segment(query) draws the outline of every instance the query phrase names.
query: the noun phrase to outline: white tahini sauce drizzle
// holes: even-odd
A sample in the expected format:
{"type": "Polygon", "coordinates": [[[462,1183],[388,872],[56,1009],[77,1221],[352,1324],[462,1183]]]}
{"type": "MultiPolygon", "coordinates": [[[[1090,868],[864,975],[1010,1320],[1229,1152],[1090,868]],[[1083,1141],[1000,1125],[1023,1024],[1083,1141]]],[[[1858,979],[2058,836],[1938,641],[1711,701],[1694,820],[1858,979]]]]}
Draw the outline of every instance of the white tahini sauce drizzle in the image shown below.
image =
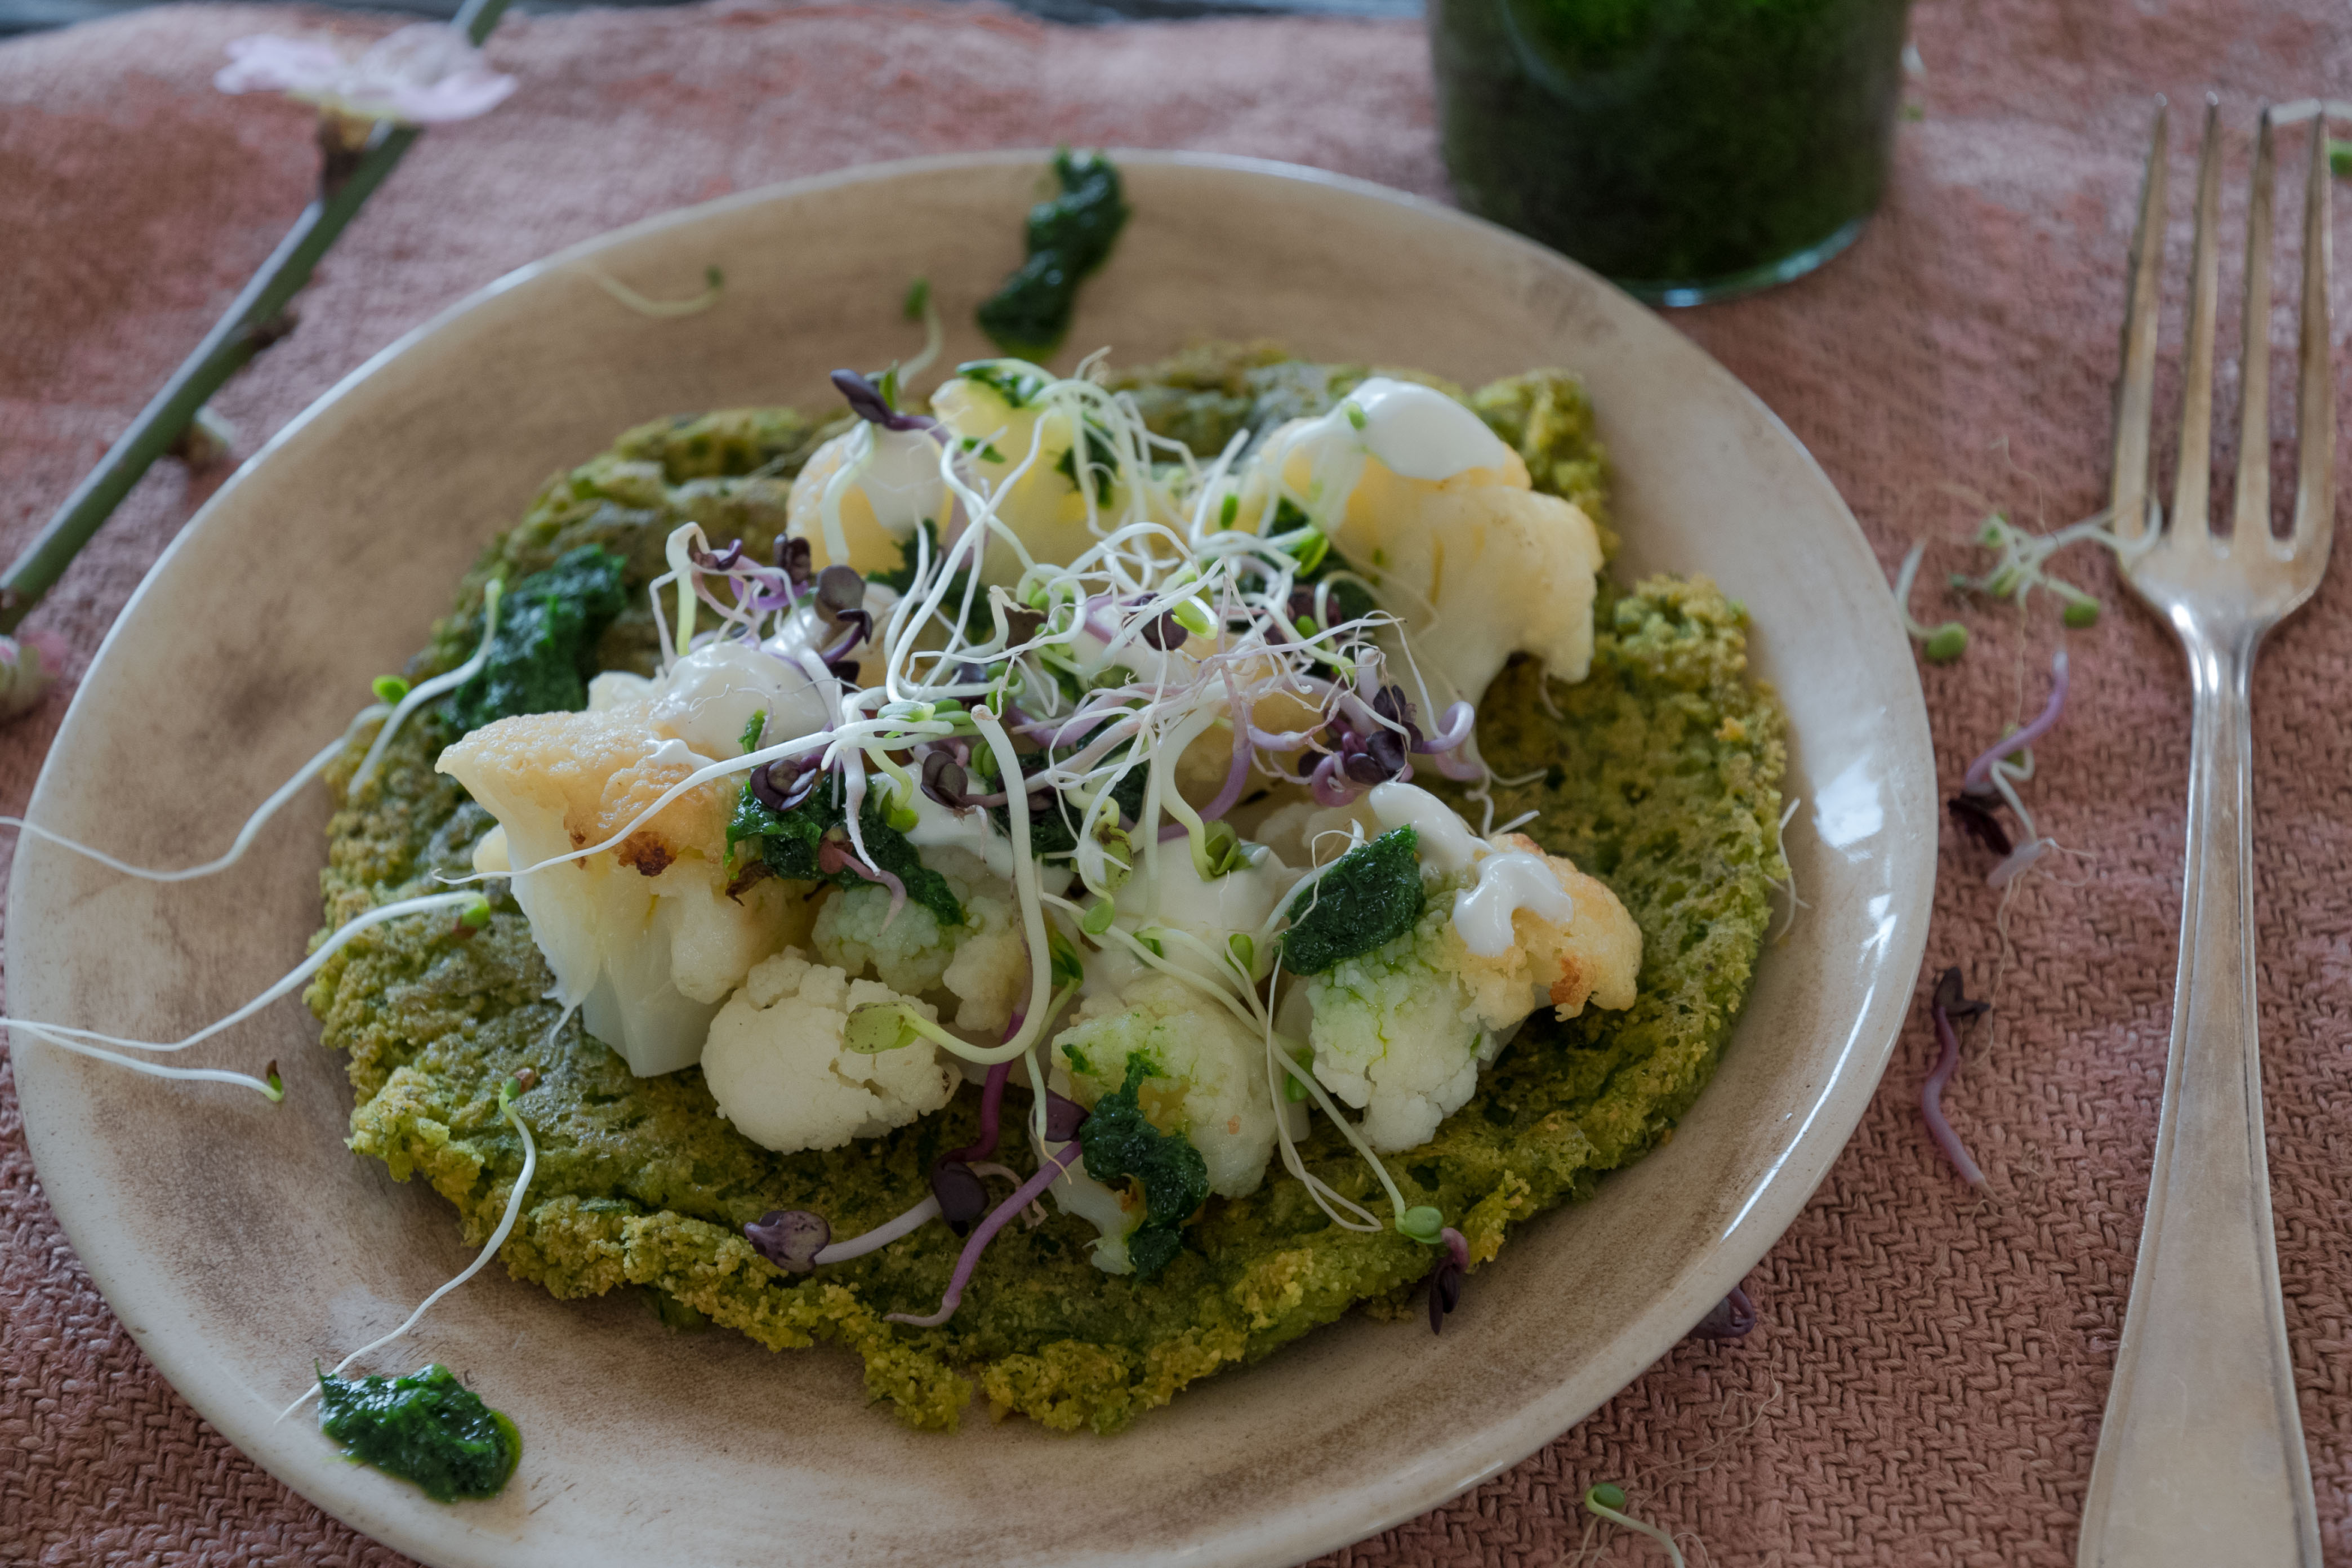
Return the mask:
{"type": "Polygon", "coordinates": [[[1375,376],[1360,384],[1328,414],[1285,426],[1271,438],[1259,463],[1267,473],[1287,474],[1294,489],[1302,482],[1291,464],[1303,458],[1306,468],[1302,496],[1320,527],[1335,530],[1370,461],[1376,461],[1402,479],[1441,483],[1470,470],[1505,468],[1514,458],[1511,450],[1467,407],[1432,387],[1375,376]]]}
{"type": "Polygon", "coordinates": [[[1498,851],[1472,833],[1465,822],[1436,796],[1413,785],[1391,782],[1373,787],[1364,799],[1384,830],[1409,826],[1417,830],[1422,864],[1444,875],[1477,867],[1477,885],[1455,892],[1452,922],[1472,953],[1487,958],[1500,957],[1515,945],[1514,917],[1523,908],[1555,924],[1566,925],[1573,919],[1574,902],[1544,857],[1525,851],[1498,851]]]}
{"type": "MultiPolygon", "coordinates": [[[[1505,467],[1511,456],[1509,448],[1466,406],[1433,388],[1385,377],[1373,377],[1358,385],[1348,396],[1364,418],[1359,436],[1367,453],[1401,478],[1440,482],[1469,469],[1505,467]]],[[[1344,404],[1323,420],[1347,429],[1353,426],[1344,404]]]]}
{"type": "Polygon", "coordinates": [[[1415,785],[1392,782],[1373,786],[1365,800],[1384,830],[1410,826],[1417,831],[1422,864],[1446,874],[1462,872],[1489,852],[1489,847],[1471,832],[1465,822],[1439,798],[1415,785]]]}
{"type": "Polygon", "coordinates": [[[1471,953],[1486,958],[1501,957],[1515,945],[1514,915],[1524,907],[1553,924],[1567,925],[1574,916],[1574,904],[1549,865],[1538,855],[1519,851],[1492,853],[1480,863],[1477,885],[1454,894],[1453,924],[1471,953]]]}

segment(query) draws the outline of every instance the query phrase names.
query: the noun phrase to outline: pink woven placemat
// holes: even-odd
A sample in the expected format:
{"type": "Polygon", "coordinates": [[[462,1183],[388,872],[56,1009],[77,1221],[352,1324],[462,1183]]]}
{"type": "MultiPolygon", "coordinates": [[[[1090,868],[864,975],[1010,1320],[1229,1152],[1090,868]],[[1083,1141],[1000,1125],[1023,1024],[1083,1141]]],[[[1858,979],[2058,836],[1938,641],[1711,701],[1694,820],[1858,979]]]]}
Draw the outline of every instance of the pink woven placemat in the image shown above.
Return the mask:
{"type": "MultiPolygon", "coordinates": [[[[2186,763],[2186,682],[2169,641],[2087,554],[2076,576],[2115,606],[2095,630],[2072,635],[2076,691],[2069,722],[2039,751],[2038,811],[2076,856],[2010,903],[2006,964],[1981,850],[1948,841],[1928,966],[1958,963],[1999,1001],[1946,1100],[1990,1176],[1982,1195],[1961,1187],[1922,1134],[1915,1098],[1933,1046],[1916,1020],[1853,1146],[1750,1282],[1762,1321],[1744,1343],[1684,1346],[1538,1457],[1442,1510],[1336,1554],[1332,1563],[1556,1563],[1579,1555],[1583,1489],[1613,1478],[1700,1563],[2063,1564],[2084,1492],[2140,1222],[2168,1023],[2186,763]]],[[[1301,161],[1442,196],[1423,41],[1414,26],[1295,19],[1066,30],[980,9],[730,4],[509,21],[490,51],[526,85],[488,120],[429,135],[346,237],[301,303],[302,326],[216,400],[249,449],[374,350],[465,292],[553,247],[680,204],[869,159],[1057,141],[1205,148],[1301,161]]],[[[2336,0],[2151,7],[2117,0],[1937,0],[1913,20],[1922,60],[1886,208],[1853,250],[1821,275],[1764,298],[1675,318],[1775,407],[1827,467],[1891,566],[1913,538],[1932,541],[1927,582],[1972,562],[1966,542],[1986,504],[2054,526],[2098,507],[2126,239],[2150,94],[2219,91],[2242,138],[2256,100],[2306,95],[2352,79],[2352,22],[2336,0]]],[[[299,207],[312,173],[302,110],[209,89],[226,38],[328,24],[296,11],[214,5],[168,8],[0,47],[0,552],[13,553],[215,316],[299,207]]],[[[2261,992],[2280,1262],[2326,1542],[2352,1551],[2351,1155],[2351,741],[2339,716],[2352,649],[2345,571],[2273,645],[2255,682],[2261,992]]],[[[30,1169],[9,1075],[0,1065],[0,1563],[404,1563],[285,1490],[217,1436],[147,1364],[81,1272],[30,1169]]],[[[150,478],[33,618],[82,668],[142,572],[210,487],[168,463],[150,478]]],[[[2056,623],[1968,610],[1977,646],[1961,664],[1924,673],[1948,789],[1969,756],[2040,698],[2056,623]]],[[[0,732],[0,812],[21,809],[64,705],[0,732]]],[[[1649,1545],[1618,1537],[1612,1561],[1658,1561],[1649,1545]]]]}

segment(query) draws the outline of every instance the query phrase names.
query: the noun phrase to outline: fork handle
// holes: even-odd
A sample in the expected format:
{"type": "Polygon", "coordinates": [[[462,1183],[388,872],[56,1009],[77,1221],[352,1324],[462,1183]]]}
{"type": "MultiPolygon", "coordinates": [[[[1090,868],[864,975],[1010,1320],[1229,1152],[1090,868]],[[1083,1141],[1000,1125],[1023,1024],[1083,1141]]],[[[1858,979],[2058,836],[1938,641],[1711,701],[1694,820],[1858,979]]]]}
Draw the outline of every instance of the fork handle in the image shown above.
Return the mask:
{"type": "Polygon", "coordinates": [[[2249,678],[2262,628],[2248,626],[2224,641],[2187,638],[2194,700],[2181,943],[2169,1055],[2145,1223],[2077,1549],[2079,1568],[2321,1567],[2318,1531],[2280,1291],[2267,1175],[2257,1039],[2250,830],[2251,739],[2249,678]]]}

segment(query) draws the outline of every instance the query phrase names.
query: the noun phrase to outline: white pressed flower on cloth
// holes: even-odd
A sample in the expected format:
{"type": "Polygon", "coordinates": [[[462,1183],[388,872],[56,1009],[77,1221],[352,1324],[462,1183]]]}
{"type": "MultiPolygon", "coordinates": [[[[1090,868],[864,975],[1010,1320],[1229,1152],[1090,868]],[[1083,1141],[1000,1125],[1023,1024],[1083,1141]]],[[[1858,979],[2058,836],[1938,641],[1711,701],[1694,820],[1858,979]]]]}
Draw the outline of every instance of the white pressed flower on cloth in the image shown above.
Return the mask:
{"type": "Polygon", "coordinates": [[[365,120],[388,120],[418,126],[477,118],[503,101],[516,88],[516,78],[491,70],[480,51],[452,26],[427,23],[404,26],[372,44],[354,58],[329,40],[258,35],[233,40],[226,47],[232,61],[216,74],[214,84],[223,92],[278,91],[327,110],[365,120]]]}

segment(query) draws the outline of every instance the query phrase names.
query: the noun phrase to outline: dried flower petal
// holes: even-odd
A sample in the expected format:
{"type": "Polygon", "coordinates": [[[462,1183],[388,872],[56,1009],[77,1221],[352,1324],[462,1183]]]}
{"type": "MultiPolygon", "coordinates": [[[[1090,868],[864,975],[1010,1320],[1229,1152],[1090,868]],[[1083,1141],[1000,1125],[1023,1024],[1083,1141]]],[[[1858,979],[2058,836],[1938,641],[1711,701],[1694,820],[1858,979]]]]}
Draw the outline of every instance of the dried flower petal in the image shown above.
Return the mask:
{"type": "Polygon", "coordinates": [[[398,29],[373,42],[354,59],[329,41],[260,35],[233,40],[226,47],[232,63],[215,74],[215,86],[223,92],[278,91],[337,114],[416,125],[442,123],[478,117],[504,100],[516,89],[516,78],[490,70],[482,55],[456,27],[445,24],[421,23],[398,29]]]}

